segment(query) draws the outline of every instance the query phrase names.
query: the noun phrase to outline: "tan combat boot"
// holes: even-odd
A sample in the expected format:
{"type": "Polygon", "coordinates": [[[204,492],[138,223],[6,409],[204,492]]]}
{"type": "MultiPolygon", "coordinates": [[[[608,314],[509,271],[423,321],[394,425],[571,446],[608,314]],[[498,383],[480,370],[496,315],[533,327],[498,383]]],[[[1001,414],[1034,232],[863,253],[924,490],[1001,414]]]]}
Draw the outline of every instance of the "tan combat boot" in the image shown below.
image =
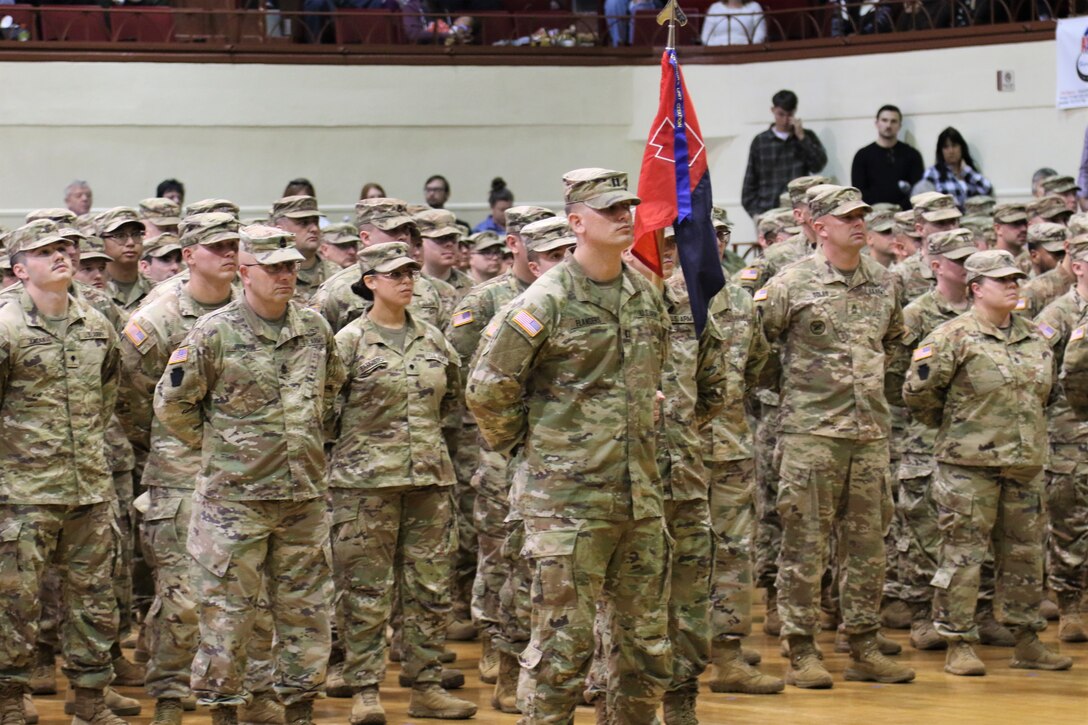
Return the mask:
{"type": "Polygon", "coordinates": [[[698,689],[697,685],[693,687],[688,687],[678,690],[666,692],[663,699],[664,725],[698,725],[698,720],[696,714],[696,704],[698,689]]]}
{"type": "Polygon", "coordinates": [[[346,684],[343,675],[343,662],[329,665],[326,677],[326,695],[331,698],[349,698],[353,697],[353,688],[346,684]]]}
{"type": "Polygon", "coordinates": [[[1065,670],[1071,668],[1073,664],[1072,658],[1060,655],[1049,650],[1039,639],[1037,635],[1033,630],[1025,628],[1018,630],[1016,637],[1016,644],[1010,666],[1014,668],[1049,670],[1065,670]]]}
{"type": "Polygon", "coordinates": [[[471,620],[465,619],[452,619],[447,627],[446,639],[453,641],[471,641],[476,639],[478,635],[478,630],[471,620]]]}
{"type": "Polygon", "coordinates": [[[24,717],[26,725],[37,725],[40,719],[39,714],[33,702],[31,695],[24,693],[23,698],[24,717]]]}
{"type": "Polygon", "coordinates": [[[0,685],[0,725],[26,725],[26,716],[24,694],[21,685],[12,684],[0,685]]]}
{"type": "Polygon", "coordinates": [[[236,706],[222,706],[211,709],[212,725],[238,725],[237,710],[236,706]]]}
{"type": "MultiPolygon", "coordinates": [[[[442,668],[440,676],[440,686],[444,689],[448,690],[459,689],[463,687],[465,683],[465,679],[464,675],[461,671],[456,669],[442,668]]],[[[414,679],[408,676],[402,671],[398,677],[398,682],[401,687],[409,688],[414,686],[414,679]]]]}
{"type": "Polygon", "coordinates": [[[499,662],[498,654],[492,642],[490,635],[485,634],[481,636],[482,642],[482,651],[478,666],[480,674],[481,681],[487,684],[495,684],[498,676],[499,662]]]}
{"type": "Polygon", "coordinates": [[[762,660],[762,655],[758,650],[742,646],[741,651],[741,655],[745,662],[751,666],[755,666],[760,664],[762,660]]]}
{"type": "Polygon", "coordinates": [[[380,702],[378,686],[368,686],[359,689],[354,695],[350,719],[351,725],[384,725],[386,721],[386,714],[380,702]]]}
{"type": "Polygon", "coordinates": [[[781,635],[781,621],[777,606],[777,594],[776,590],[772,585],[766,588],[766,611],[763,626],[764,633],[770,636],[777,637],[781,635]]]}
{"type": "Polygon", "coordinates": [[[881,610],[880,615],[883,626],[890,629],[907,629],[911,627],[912,621],[912,608],[905,602],[898,599],[888,599],[881,610]]]}
{"type": "MultiPolygon", "coordinates": [[[[111,687],[106,687],[103,691],[103,696],[106,706],[117,716],[135,716],[140,714],[142,706],[137,699],[127,697],[119,693],[111,687]]],[[[65,714],[75,714],[75,688],[69,688],[66,694],[64,709],[65,714]]]]}
{"type": "Polygon", "coordinates": [[[1054,601],[1053,595],[1048,595],[1043,598],[1040,603],[1040,616],[1049,621],[1059,620],[1060,615],[1060,604],[1054,601]]]}
{"type": "Polygon", "coordinates": [[[710,683],[711,690],[716,693],[735,692],[750,694],[774,694],[782,691],[786,685],[782,680],[762,673],[750,665],[742,655],[740,641],[733,639],[713,643],[712,657],[711,662],[714,667],[713,678],[710,683]]]}
{"type": "MultiPolygon", "coordinates": [[[[886,656],[899,655],[902,651],[902,646],[893,640],[885,636],[878,631],[876,634],[876,640],[879,651],[886,656]]],[[[837,653],[850,653],[850,649],[849,638],[845,631],[844,625],[840,625],[836,632],[835,646],[834,651],[837,653]]]]}
{"type": "Polygon", "coordinates": [[[1012,632],[997,621],[991,605],[984,605],[976,614],[976,620],[981,644],[992,646],[1009,647],[1015,646],[1016,639],[1012,632]]]}
{"type": "Polygon", "coordinates": [[[928,604],[918,603],[913,610],[913,620],[910,626],[911,631],[910,642],[915,649],[926,651],[946,649],[948,645],[947,641],[935,629],[932,618],[932,607],[928,604]]]}
{"type": "Polygon", "coordinates": [[[505,713],[516,714],[520,712],[517,706],[517,688],[520,671],[520,665],[516,655],[503,651],[498,651],[499,669],[491,704],[493,708],[505,713]]]}
{"type": "Polygon", "coordinates": [[[286,725],[313,725],[313,700],[307,700],[290,704],[285,707],[285,719],[286,725]]]}
{"type": "Polygon", "coordinates": [[[1059,630],[1058,639],[1063,642],[1084,642],[1088,641],[1088,629],[1080,612],[1069,612],[1060,615],[1059,630]]]}
{"type": "Polygon", "coordinates": [[[248,704],[240,706],[237,711],[238,721],[244,725],[282,725],[285,721],[285,710],[283,705],[276,700],[274,695],[270,693],[256,696],[248,704]]]}
{"type": "Polygon", "coordinates": [[[475,704],[455,697],[437,684],[424,684],[413,687],[407,713],[412,717],[436,719],[467,719],[472,717],[476,714],[477,708],[475,704]]]}
{"type": "Polygon", "coordinates": [[[146,679],[146,666],[129,662],[125,657],[118,657],[113,660],[114,679],[111,684],[124,687],[143,687],[146,679]]]}
{"type": "Polygon", "coordinates": [[[803,635],[789,635],[788,640],[788,648],[790,661],[786,676],[785,683],[804,689],[824,689],[831,688],[833,684],[831,676],[824,666],[818,653],[812,636],[803,635]]]}
{"type": "Polygon", "coordinates": [[[954,640],[949,642],[944,669],[948,673],[959,676],[984,676],[986,672],[985,665],[978,657],[969,643],[961,640],[954,640]]]}
{"type": "Polygon", "coordinates": [[[191,712],[196,710],[197,704],[196,696],[191,695],[183,697],[180,701],[185,712],[191,712]]]}
{"type": "Polygon", "coordinates": [[[54,650],[50,646],[41,646],[37,647],[36,660],[29,682],[29,689],[33,695],[51,695],[57,693],[57,686],[54,650]]]}
{"type": "Polygon", "coordinates": [[[106,703],[102,690],[76,687],[74,697],[74,716],[71,725],[126,725],[124,721],[112,712],[106,703]]]}
{"type": "Polygon", "coordinates": [[[874,681],[882,683],[904,683],[912,681],[915,677],[913,669],[897,663],[890,659],[880,651],[875,632],[850,635],[851,664],[845,671],[844,676],[846,680],[859,681],[874,681]]]}
{"type": "Polygon", "coordinates": [[[150,725],[181,725],[183,709],[180,699],[172,698],[163,698],[156,701],[154,717],[150,725]]]}

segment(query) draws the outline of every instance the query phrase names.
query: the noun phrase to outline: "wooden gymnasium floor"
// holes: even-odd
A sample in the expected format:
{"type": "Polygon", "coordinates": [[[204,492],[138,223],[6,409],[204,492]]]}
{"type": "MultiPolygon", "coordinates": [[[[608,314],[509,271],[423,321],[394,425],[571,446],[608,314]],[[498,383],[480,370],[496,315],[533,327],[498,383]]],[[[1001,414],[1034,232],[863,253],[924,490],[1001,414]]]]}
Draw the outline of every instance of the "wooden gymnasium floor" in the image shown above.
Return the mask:
{"type": "MultiPolygon", "coordinates": [[[[1064,672],[1040,672],[1008,668],[1009,649],[981,646],[977,650],[988,666],[988,675],[981,678],[961,678],[942,673],[944,652],[919,652],[910,648],[906,631],[885,631],[905,647],[898,659],[911,663],[918,675],[914,683],[901,685],[847,682],[840,677],[849,656],[833,653],[833,633],[823,633],[819,640],[835,682],[832,690],[808,691],[787,687],[785,693],[769,696],[713,694],[705,685],[700,695],[698,713],[703,725],[834,723],[838,725],[907,725],[1033,723],[1044,725],[1088,725],[1088,644],[1062,645],[1060,651],[1074,658],[1074,669],[1064,672]]],[[[489,702],[492,687],[479,682],[477,668],[479,643],[450,643],[459,658],[452,666],[465,670],[466,686],[457,692],[480,705],[474,722],[484,725],[514,725],[518,717],[492,711],[489,702]]],[[[381,697],[390,724],[437,722],[407,717],[408,692],[396,684],[399,666],[391,663],[381,697]]],[[[745,643],[762,651],[764,671],[783,677],[786,661],[779,656],[777,640],[761,634],[762,605],[756,605],[756,633],[745,643]]],[[[315,711],[317,723],[347,724],[351,701],[342,699],[319,700],[315,711]]],[[[56,696],[35,699],[44,725],[67,724],[71,719],[62,712],[63,690],[56,696]]],[[[140,725],[149,723],[155,706],[139,688],[119,688],[125,695],[139,698],[145,707],[140,716],[126,719],[140,725]]],[[[185,724],[206,725],[211,722],[205,710],[185,714],[185,724]]],[[[593,725],[592,710],[579,707],[576,725],[593,725]]],[[[1056,645],[1057,622],[1051,622],[1042,637],[1050,646],[1056,645]]],[[[66,687],[66,680],[58,673],[59,686],[66,687]]]]}

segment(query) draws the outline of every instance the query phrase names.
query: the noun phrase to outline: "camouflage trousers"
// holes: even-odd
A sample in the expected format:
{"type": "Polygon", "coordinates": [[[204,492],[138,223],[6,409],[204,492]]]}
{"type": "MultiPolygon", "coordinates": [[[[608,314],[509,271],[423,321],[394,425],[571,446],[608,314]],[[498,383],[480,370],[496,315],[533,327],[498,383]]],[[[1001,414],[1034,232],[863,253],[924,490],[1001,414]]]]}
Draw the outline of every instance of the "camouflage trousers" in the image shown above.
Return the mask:
{"type": "Polygon", "coordinates": [[[339,639],[344,651],[344,682],[355,687],[378,685],[384,680],[386,669],[385,629],[392,612],[394,587],[399,591],[402,614],[403,671],[420,683],[440,682],[440,656],[450,609],[449,582],[452,519],[449,487],[428,486],[373,489],[330,489],[330,497],[333,514],[332,551],[338,594],[337,620],[339,639]]]}
{"type": "Polygon", "coordinates": [[[782,543],[782,525],[777,506],[779,486],[779,454],[777,446],[778,435],[777,430],[778,408],[763,403],[763,415],[755,429],[755,470],[756,480],[755,499],[756,521],[754,548],[754,570],[757,586],[763,588],[774,587],[778,568],[778,556],[782,543]]]}
{"type": "Polygon", "coordinates": [[[508,504],[477,492],[474,504],[474,520],[478,543],[477,569],[472,594],[472,617],[483,632],[494,640],[500,635],[500,594],[503,583],[509,576],[508,563],[503,555],[503,546],[508,533],[508,527],[504,520],[509,513],[508,504]]]}
{"type": "Polygon", "coordinates": [[[0,504],[0,677],[0,684],[11,683],[26,685],[35,662],[35,648],[41,605],[38,596],[47,567],[55,563],[62,581],[63,605],[69,616],[64,617],[60,632],[65,674],[73,687],[100,689],[109,684],[113,676],[110,650],[116,640],[118,622],[117,601],[112,584],[118,562],[120,533],[117,527],[113,501],[80,506],[0,504]]]}
{"type": "Polygon", "coordinates": [[[981,571],[988,548],[993,547],[995,566],[995,613],[1006,626],[1042,629],[1043,623],[1039,616],[1039,603],[1042,598],[1043,554],[1042,470],[1040,466],[988,467],[964,467],[941,462],[938,466],[932,494],[937,506],[941,544],[938,568],[931,582],[935,589],[934,599],[935,627],[943,637],[973,642],[980,640],[975,615],[981,571]]]}
{"type": "Polygon", "coordinates": [[[466,620],[471,618],[471,605],[477,566],[477,535],[474,518],[476,492],[471,483],[480,459],[479,431],[475,425],[465,423],[456,433],[456,446],[451,452],[455,475],[455,483],[453,488],[455,533],[456,548],[450,565],[451,587],[451,602],[455,619],[466,620]]]}
{"type": "Polygon", "coordinates": [[[903,408],[892,407],[892,421],[889,439],[889,463],[887,479],[892,496],[892,515],[889,526],[885,533],[885,553],[886,559],[883,595],[886,599],[897,600],[904,600],[904,585],[900,578],[898,543],[902,537],[904,523],[899,509],[895,504],[898,497],[898,486],[894,484],[898,479],[898,471],[904,451],[903,443],[907,413],[903,408]]]}
{"type": "Polygon", "coordinates": [[[778,508],[784,529],[777,577],[778,607],[783,624],[782,635],[815,635],[819,629],[821,580],[829,562],[829,542],[834,528],[837,538],[837,558],[840,605],[845,632],[858,635],[879,629],[879,609],[885,569],[884,533],[891,515],[890,498],[886,491],[888,460],[888,440],[860,441],[782,432],[778,442],[781,454],[778,508]]]}
{"type": "MultiPolygon", "coordinates": [[[[151,502],[141,527],[141,546],[153,574],[155,595],[144,623],[149,656],[145,688],[152,698],[182,698],[190,695],[190,667],[197,649],[199,637],[199,622],[190,579],[191,568],[194,563],[187,550],[188,529],[191,520],[192,490],[152,486],[150,490],[151,502]]],[[[252,634],[246,643],[245,674],[245,690],[256,696],[272,694],[272,623],[266,588],[262,587],[252,634]]]]}
{"type": "Polygon", "coordinates": [[[668,606],[671,552],[670,538],[661,519],[618,522],[613,521],[553,518],[526,518],[523,555],[533,560],[531,639],[519,658],[531,681],[527,698],[527,721],[537,725],[572,722],[595,649],[593,629],[599,599],[609,608],[611,646],[608,653],[608,707],[618,721],[631,725],[657,722],[656,709],[671,680],[672,651],[668,634],[668,606]]]}
{"type": "Polygon", "coordinates": [[[192,591],[198,607],[200,638],[191,671],[191,689],[204,705],[239,705],[252,698],[244,680],[246,642],[253,636],[263,586],[267,586],[275,640],[273,655],[273,689],[285,705],[318,697],[323,690],[331,642],[330,624],[333,594],[327,504],[322,498],[303,501],[234,501],[206,498],[195,492],[186,547],[193,561],[190,572],[192,591]]]}
{"type": "Polygon", "coordinates": [[[1085,591],[1088,578],[1088,454],[1081,446],[1052,444],[1046,479],[1046,503],[1048,522],[1046,570],[1049,587],[1055,592],[1063,611],[1077,611],[1078,604],[1085,591]]]}
{"type": "Polygon", "coordinates": [[[754,528],[753,490],[755,486],[754,463],[752,458],[726,462],[706,462],[710,481],[710,514],[715,536],[714,568],[711,591],[711,620],[713,639],[717,641],[743,638],[751,633],[752,575],[751,546],[754,528]]]}
{"type": "MultiPolygon", "coordinates": [[[[499,623],[498,634],[493,643],[496,649],[520,657],[531,639],[531,617],[532,609],[531,592],[533,577],[533,564],[530,558],[522,556],[525,537],[523,521],[517,520],[507,522],[507,534],[502,547],[501,554],[505,562],[508,575],[499,591],[499,623]]],[[[533,686],[532,673],[522,667],[519,673],[519,681],[517,695],[517,707],[522,712],[527,712],[533,686]]]]}

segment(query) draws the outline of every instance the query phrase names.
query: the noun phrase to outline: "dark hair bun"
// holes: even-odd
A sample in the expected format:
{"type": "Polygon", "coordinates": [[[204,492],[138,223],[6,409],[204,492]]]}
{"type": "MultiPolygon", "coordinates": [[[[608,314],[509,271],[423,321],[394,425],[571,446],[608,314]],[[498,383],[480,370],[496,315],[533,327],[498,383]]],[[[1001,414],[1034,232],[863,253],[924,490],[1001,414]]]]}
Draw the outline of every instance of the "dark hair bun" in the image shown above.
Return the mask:
{"type": "Polygon", "coordinates": [[[495,177],[491,182],[491,191],[494,192],[500,191],[505,189],[507,185],[504,179],[500,177],[495,177]]]}

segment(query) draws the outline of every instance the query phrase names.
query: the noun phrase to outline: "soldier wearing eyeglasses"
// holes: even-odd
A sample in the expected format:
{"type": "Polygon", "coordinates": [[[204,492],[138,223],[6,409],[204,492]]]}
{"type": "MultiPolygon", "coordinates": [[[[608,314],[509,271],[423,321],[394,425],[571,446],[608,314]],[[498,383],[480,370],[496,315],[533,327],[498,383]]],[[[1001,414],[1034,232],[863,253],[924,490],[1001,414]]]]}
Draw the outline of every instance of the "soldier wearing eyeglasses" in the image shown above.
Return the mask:
{"type": "Polygon", "coordinates": [[[153,286],[152,282],[139,273],[139,263],[143,255],[143,243],[145,228],[135,209],[124,207],[116,207],[101,213],[95,219],[95,231],[104,243],[104,252],[113,260],[106,265],[109,278],[109,293],[116,304],[127,312],[134,310],[148,294],[153,286]]]}

